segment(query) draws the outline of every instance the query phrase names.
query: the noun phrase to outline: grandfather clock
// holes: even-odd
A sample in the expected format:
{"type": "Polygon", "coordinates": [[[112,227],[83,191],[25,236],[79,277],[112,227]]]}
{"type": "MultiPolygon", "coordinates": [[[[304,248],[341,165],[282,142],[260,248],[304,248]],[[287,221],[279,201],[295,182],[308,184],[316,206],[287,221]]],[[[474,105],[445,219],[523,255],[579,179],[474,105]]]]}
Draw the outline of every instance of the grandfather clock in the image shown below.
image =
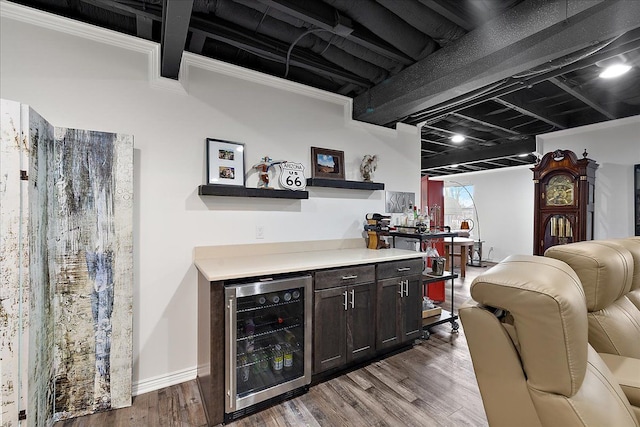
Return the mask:
{"type": "Polygon", "coordinates": [[[588,159],[586,149],[583,154],[583,158],[579,160],[573,151],[565,150],[557,150],[544,155],[540,161],[532,170],[534,174],[535,195],[534,208],[534,255],[543,255],[546,249],[552,246],[593,239],[594,221],[594,202],[595,172],[598,166],[594,160],[588,159]]]}

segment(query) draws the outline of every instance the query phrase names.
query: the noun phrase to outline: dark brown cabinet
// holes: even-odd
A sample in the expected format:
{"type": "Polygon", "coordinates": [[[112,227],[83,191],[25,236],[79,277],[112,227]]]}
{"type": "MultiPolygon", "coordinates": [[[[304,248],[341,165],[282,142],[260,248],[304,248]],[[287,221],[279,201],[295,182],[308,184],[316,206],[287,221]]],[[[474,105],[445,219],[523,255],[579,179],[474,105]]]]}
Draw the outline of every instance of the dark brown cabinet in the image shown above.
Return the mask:
{"type": "Polygon", "coordinates": [[[586,150],[580,160],[571,150],[558,150],[546,154],[532,170],[534,174],[534,246],[533,251],[534,255],[543,255],[546,250],[552,246],[593,239],[594,215],[595,172],[598,166],[596,162],[587,158],[586,150]]]}
{"type": "Polygon", "coordinates": [[[376,351],[394,347],[420,337],[422,333],[422,286],[421,279],[424,263],[423,259],[414,259],[410,260],[382,263],[378,265],[377,280],[376,341],[376,351]]]}
{"type": "Polygon", "coordinates": [[[319,271],[315,272],[314,297],[313,373],[317,374],[331,369],[341,367],[352,362],[369,359],[375,354],[375,330],[372,326],[375,322],[375,308],[376,294],[374,265],[367,265],[319,271]]]}

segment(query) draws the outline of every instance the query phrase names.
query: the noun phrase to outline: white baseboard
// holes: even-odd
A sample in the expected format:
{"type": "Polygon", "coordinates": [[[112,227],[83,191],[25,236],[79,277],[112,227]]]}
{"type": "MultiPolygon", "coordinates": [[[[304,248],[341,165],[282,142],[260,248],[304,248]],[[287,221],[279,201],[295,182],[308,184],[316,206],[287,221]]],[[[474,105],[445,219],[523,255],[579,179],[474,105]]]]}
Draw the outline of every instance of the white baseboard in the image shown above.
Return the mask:
{"type": "Polygon", "coordinates": [[[163,375],[150,378],[139,381],[132,384],[132,395],[135,396],[157,390],[166,387],[188,381],[195,379],[197,375],[197,367],[190,368],[163,375]]]}

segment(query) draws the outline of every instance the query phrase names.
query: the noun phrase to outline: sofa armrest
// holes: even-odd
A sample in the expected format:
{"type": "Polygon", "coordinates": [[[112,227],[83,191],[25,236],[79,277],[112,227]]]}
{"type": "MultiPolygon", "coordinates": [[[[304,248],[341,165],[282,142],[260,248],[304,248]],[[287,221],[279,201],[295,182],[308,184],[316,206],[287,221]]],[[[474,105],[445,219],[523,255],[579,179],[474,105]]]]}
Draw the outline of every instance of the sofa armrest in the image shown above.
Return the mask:
{"type": "Polygon", "coordinates": [[[617,380],[632,406],[640,407],[640,359],[633,358],[604,353],[599,353],[599,355],[617,380]]]}

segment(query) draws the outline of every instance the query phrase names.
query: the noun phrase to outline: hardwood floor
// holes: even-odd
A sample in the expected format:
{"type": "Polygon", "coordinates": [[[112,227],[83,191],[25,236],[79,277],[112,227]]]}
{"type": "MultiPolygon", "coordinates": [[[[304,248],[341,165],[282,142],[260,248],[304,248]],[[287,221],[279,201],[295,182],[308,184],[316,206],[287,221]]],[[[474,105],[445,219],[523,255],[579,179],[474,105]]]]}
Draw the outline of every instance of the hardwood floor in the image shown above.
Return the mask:
{"type": "MultiPolygon", "coordinates": [[[[311,387],[308,393],[228,424],[232,427],[277,426],[454,426],[488,426],[478,389],[462,326],[457,334],[451,332],[451,325],[447,323],[432,328],[429,340],[421,340],[411,349],[311,387]]],[[[58,422],[55,427],[104,426],[207,426],[196,380],[187,382],[134,397],[131,407],[58,422]]],[[[472,280],[487,268],[467,267],[466,279],[456,279],[454,284],[456,307],[469,298],[469,286],[472,280]]]]}

